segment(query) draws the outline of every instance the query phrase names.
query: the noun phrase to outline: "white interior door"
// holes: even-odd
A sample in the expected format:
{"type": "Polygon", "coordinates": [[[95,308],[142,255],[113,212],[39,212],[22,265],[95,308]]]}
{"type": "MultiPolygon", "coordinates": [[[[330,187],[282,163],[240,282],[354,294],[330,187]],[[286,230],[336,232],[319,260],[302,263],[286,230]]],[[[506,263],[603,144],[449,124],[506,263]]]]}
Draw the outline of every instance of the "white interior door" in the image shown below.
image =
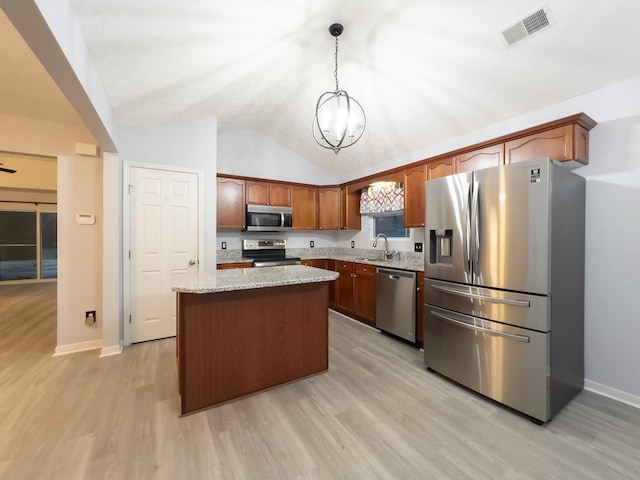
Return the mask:
{"type": "Polygon", "coordinates": [[[131,343],[176,336],[176,310],[175,293],[171,291],[171,274],[198,268],[198,176],[194,173],[190,173],[132,167],[130,176],[131,208],[131,343]]]}

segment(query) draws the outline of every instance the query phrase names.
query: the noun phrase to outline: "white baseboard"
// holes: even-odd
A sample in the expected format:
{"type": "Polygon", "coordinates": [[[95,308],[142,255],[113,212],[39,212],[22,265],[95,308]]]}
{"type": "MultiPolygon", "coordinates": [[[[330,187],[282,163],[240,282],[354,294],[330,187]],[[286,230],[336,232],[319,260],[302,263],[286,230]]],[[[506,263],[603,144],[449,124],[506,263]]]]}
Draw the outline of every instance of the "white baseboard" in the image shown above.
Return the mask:
{"type": "Polygon", "coordinates": [[[100,358],[121,354],[123,350],[123,343],[124,342],[120,341],[119,345],[108,346],[106,347],[102,347],[99,357],[100,358]]]}
{"type": "Polygon", "coordinates": [[[102,348],[102,339],[71,344],[63,345],[56,346],[55,350],[52,356],[55,357],[69,354],[98,349],[102,348]]]}
{"type": "Polygon", "coordinates": [[[585,379],[585,389],[606,397],[616,400],[634,407],[640,409],[640,396],[635,395],[591,380],[585,379]]]}

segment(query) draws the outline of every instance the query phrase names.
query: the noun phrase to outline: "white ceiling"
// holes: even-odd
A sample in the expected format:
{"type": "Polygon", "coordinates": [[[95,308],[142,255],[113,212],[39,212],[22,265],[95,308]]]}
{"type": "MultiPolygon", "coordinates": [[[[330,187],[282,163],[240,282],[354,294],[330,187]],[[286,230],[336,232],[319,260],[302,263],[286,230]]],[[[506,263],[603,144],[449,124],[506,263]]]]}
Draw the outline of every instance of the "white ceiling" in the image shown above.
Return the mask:
{"type": "Polygon", "coordinates": [[[215,115],[221,130],[251,129],[259,131],[339,178],[497,122],[640,74],[640,62],[638,58],[640,2],[633,0],[611,0],[586,3],[582,0],[547,0],[556,24],[509,48],[499,32],[546,4],[538,0],[326,0],[320,1],[266,0],[70,0],[120,126],[137,127],[215,115]],[[346,29],[340,38],[339,71],[340,86],[361,103],[367,115],[367,130],[357,144],[336,154],[317,146],[310,131],[318,95],[333,88],[334,40],[327,31],[330,23],[341,22],[346,29]]]}

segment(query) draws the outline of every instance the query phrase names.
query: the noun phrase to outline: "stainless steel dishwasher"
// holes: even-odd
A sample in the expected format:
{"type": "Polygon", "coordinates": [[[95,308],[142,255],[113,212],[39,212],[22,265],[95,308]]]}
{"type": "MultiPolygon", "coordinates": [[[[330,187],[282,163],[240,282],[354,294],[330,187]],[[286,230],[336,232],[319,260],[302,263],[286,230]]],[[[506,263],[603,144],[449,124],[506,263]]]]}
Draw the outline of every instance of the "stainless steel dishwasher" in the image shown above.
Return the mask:
{"type": "Polygon", "coordinates": [[[415,272],[378,267],[376,282],[376,326],[381,330],[395,335],[412,343],[416,343],[416,276],[415,272]]]}

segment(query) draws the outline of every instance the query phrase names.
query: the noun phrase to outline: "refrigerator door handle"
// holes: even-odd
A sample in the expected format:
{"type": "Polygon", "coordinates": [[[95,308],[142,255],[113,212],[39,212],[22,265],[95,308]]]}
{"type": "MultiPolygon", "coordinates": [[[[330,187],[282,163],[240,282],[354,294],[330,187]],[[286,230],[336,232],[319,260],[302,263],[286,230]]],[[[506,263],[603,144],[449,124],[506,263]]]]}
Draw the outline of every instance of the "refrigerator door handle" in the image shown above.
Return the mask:
{"type": "Polygon", "coordinates": [[[478,275],[479,271],[480,247],[480,237],[479,200],[479,182],[473,182],[472,210],[473,214],[473,226],[474,248],[474,257],[475,263],[472,261],[474,275],[478,275]]]}
{"type": "Polygon", "coordinates": [[[487,301],[495,303],[499,303],[504,304],[521,307],[530,308],[530,302],[525,300],[519,300],[500,298],[487,295],[464,292],[436,285],[431,285],[432,288],[439,291],[450,294],[487,301]]]}
{"type": "Polygon", "coordinates": [[[440,319],[459,326],[470,329],[490,334],[491,335],[498,336],[517,341],[525,343],[530,343],[530,337],[527,336],[502,332],[487,328],[467,323],[447,316],[438,312],[431,310],[430,314],[440,319]]]}
{"type": "Polygon", "coordinates": [[[465,254],[465,272],[471,274],[472,270],[471,257],[471,219],[472,189],[472,184],[469,184],[468,188],[467,197],[466,210],[465,240],[464,250],[465,254]]]}

